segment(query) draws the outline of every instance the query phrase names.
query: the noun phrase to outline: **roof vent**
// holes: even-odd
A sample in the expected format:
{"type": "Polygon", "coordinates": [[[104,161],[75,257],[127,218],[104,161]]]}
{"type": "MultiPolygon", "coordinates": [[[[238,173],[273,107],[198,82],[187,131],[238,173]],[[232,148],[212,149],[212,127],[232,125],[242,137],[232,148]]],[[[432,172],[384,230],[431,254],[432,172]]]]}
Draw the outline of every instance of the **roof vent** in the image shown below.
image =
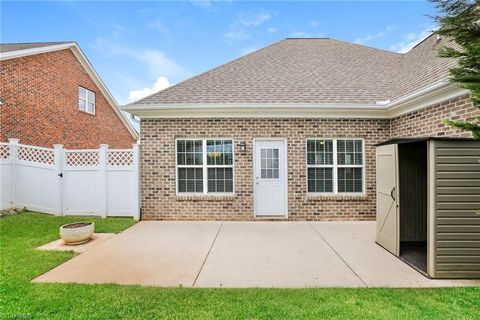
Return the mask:
{"type": "Polygon", "coordinates": [[[436,35],[436,44],[440,43],[442,41],[442,37],[440,35],[436,35]]]}

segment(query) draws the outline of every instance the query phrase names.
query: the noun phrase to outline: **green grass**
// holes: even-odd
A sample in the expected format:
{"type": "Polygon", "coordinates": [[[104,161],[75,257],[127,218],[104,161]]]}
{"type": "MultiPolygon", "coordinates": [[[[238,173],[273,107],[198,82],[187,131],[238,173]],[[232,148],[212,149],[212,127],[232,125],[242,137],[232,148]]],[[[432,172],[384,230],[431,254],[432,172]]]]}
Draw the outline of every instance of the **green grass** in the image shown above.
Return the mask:
{"type": "MultiPolygon", "coordinates": [[[[29,281],[74,256],[72,252],[54,252],[33,250],[38,246],[57,239],[59,225],[79,219],[71,217],[56,217],[33,213],[22,213],[0,219],[0,256],[1,260],[0,287],[0,319],[181,319],[318,319],[322,318],[351,319],[369,318],[376,319],[480,319],[480,288],[408,289],[214,289],[164,288],[112,285],[40,284],[29,281]]],[[[95,221],[98,232],[118,232],[134,224],[131,219],[110,218],[106,219],[89,219],[95,221]]]]}

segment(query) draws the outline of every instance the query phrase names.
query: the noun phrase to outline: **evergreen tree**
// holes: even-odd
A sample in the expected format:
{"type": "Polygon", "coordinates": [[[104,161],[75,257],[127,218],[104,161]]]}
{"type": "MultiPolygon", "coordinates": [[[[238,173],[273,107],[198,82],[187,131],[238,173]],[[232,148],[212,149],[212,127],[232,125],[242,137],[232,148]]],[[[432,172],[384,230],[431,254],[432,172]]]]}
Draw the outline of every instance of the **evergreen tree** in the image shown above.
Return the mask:
{"type": "MultiPolygon", "coordinates": [[[[450,46],[441,48],[438,54],[442,57],[458,59],[458,65],[450,70],[451,80],[460,86],[470,90],[472,102],[476,107],[480,108],[480,1],[464,0],[430,0],[440,12],[440,14],[432,17],[439,25],[439,29],[436,33],[454,41],[459,46],[450,46]]],[[[471,132],[473,138],[480,140],[480,117],[478,117],[471,122],[446,119],[444,123],[462,130],[471,132]]]]}

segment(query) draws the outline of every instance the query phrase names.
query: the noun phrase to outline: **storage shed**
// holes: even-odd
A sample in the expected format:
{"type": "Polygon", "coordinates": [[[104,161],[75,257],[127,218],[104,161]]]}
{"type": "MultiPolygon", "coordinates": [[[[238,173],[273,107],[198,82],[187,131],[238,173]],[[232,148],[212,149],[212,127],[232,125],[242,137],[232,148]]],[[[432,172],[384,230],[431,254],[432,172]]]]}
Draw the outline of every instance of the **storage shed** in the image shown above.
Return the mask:
{"type": "Polygon", "coordinates": [[[468,139],[444,138],[435,138],[416,138],[394,139],[378,144],[376,149],[377,199],[377,243],[424,274],[432,278],[480,278],[480,142],[468,139]]]}

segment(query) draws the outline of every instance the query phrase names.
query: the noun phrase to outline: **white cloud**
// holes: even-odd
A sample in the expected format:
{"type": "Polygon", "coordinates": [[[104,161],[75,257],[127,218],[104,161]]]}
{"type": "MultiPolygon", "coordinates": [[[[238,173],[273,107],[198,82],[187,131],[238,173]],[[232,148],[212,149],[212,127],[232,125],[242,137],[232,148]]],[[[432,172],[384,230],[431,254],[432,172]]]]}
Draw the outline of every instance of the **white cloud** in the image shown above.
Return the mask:
{"type": "Polygon", "coordinates": [[[170,31],[162,24],[160,20],[157,19],[147,24],[147,27],[158,32],[159,33],[166,36],[170,36],[170,31]]]}
{"type": "Polygon", "coordinates": [[[236,41],[245,40],[250,39],[250,35],[244,30],[242,29],[238,29],[236,30],[232,30],[228,31],[223,34],[224,37],[231,42],[236,41]]]}
{"type": "Polygon", "coordinates": [[[133,52],[133,56],[140,61],[145,63],[148,67],[151,74],[157,75],[162,73],[170,78],[176,77],[183,78],[188,77],[190,73],[184,68],[179,65],[173,60],[168,57],[165,53],[157,50],[145,49],[135,52],[133,52]]]}
{"type": "Polygon", "coordinates": [[[130,90],[128,98],[128,102],[132,102],[140,99],[159,91],[164,89],[170,86],[170,82],[169,81],[166,77],[160,75],[151,87],[147,87],[142,89],[136,90],[130,90]]]}
{"type": "Polygon", "coordinates": [[[239,25],[246,26],[258,26],[267,21],[271,19],[271,17],[269,13],[265,12],[257,12],[255,13],[244,13],[239,15],[235,23],[238,23],[239,25]]]}
{"type": "Polygon", "coordinates": [[[387,33],[395,28],[394,26],[387,26],[385,29],[375,34],[370,34],[364,37],[360,37],[356,38],[354,42],[358,44],[364,44],[372,40],[380,38],[386,35],[387,33]]]}
{"type": "Polygon", "coordinates": [[[95,46],[97,50],[106,55],[116,56],[121,55],[129,57],[144,64],[147,68],[151,75],[156,76],[160,74],[164,75],[168,78],[181,80],[190,76],[191,74],[188,70],[181,66],[172,59],[170,58],[162,51],[154,49],[145,49],[120,45],[112,41],[102,38],[98,38],[95,43],[95,46]]]}
{"type": "Polygon", "coordinates": [[[433,29],[434,28],[430,27],[425,29],[418,33],[409,33],[405,35],[404,36],[402,41],[398,43],[391,45],[389,49],[392,51],[395,51],[399,53],[405,53],[407,52],[430,35],[431,35],[433,29]]]}
{"type": "Polygon", "coordinates": [[[222,34],[227,41],[231,42],[250,39],[251,35],[247,32],[248,28],[256,27],[261,25],[265,22],[271,19],[271,15],[269,13],[261,11],[262,12],[257,12],[243,13],[238,15],[235,19],[230,25],[228,30],[222,34]]]}
{"type": "Polygon", "coordinates": [[[250,46],[245,48],[244,47],[241,51],[241,54],[244,55],[248,54],[255,51],[259,49],[258,46],[250,46]]]}

